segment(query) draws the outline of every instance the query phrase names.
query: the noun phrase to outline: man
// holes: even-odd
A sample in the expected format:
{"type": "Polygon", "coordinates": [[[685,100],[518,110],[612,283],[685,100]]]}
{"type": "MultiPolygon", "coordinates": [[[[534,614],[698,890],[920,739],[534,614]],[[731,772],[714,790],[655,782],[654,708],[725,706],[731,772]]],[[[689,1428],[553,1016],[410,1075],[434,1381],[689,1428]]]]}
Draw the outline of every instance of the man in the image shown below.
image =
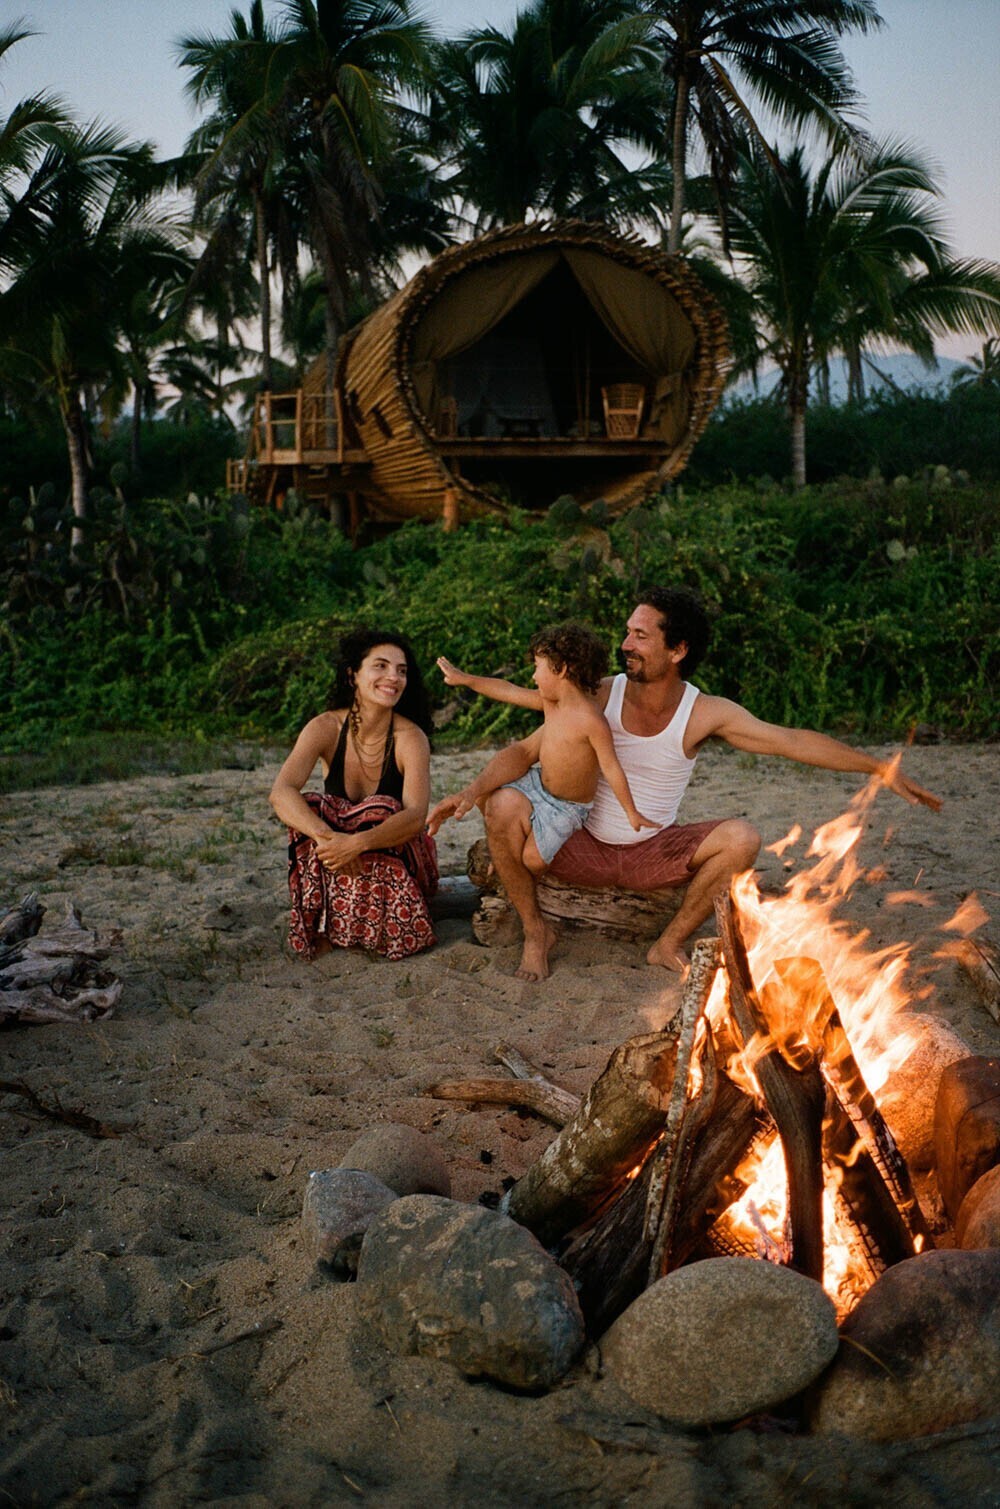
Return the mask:
{"type": "MultiPolygon", "coordinates": [[[[682,945],[711,913],[715,897],[727,888],[733,876],[753,866],[760,846],[760,834],[742,818],[678,826],[674,818],[700,750],[709,738],[719,738],[741,751],[780,756],[821,768],[875,775],[906,801],[939,810],[940,800],[904,775],[897,759],[885,763],[819,732],[779,727],[760,720],[731,700],[701,693],[683,679],[694,671],[708,645],[708,621],[698,597],[684,589],[653,589],[643,594],[629,619],[622,649],[626,672],[603,681],[597,700],[611,727],[616,751],[639,809],[664,827],[650,839],[634,832],[602,781],[585,827],[569,838],[550,863],[550,875],[580,886],[616,886],[642,890],[687,884],[687,892],[677,913],[646,954],[648,963],[680,971],[689,963],[682,945]]],[[[477,803],[483,808],[492,860],[513,904],[534,884],[520,860],[526,837],[520,802],[506,784],[524,775],[530,763],[526,739],[499,752],[465,790],[438,803],[428,818],[432,833],[447,816],[463,816],[477,803]]],[[[522,688],[516,701],[530,705],[522,688]]]]}

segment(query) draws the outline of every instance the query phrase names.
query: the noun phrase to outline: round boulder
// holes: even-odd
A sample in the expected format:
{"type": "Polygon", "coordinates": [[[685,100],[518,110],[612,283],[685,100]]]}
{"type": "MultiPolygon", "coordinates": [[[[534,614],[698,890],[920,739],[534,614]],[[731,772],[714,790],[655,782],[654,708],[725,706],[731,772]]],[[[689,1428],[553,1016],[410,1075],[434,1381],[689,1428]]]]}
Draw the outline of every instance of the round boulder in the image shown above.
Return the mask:
{"type": "Polygon", "coordinates": [[[1000,1248],[1000,1165],[996,1165],[981,1176],[965,1195],[956,1220],[955,1237],[957,1246],[966,1250],[1000,1248]]]}
{"type": "Polygon", "coordinates": [[[400,1195],[424,1193],[449,1197],[452,1191],[449,1169],[440,1151],[432,1139],[414,1128],[404,1124],[385,1123],[371,1126],[355,1141],[341,1160],[340,1167],[366,1171],[400,1195]]]}
{"type": "Polygon", "coordinates": [[[339,1273],[349,1276],[356,1272],[362,1238],[373,1218],[398,1198],[395,1192],[369,1173],[345,1168],[311,1172],[305,1191],[302,1215],[302,1223],[307,1246],[316,1260],[328,1263],[339,1273]]]}
{"type": "Polygon", "coordinates": [[[900,1440],[938,1432],[994,1413],[1000,1392],[1000,1252],[939,1250],[891,1266],[868,1291],[841,1329],[844,1341],[836,1361],[817,1387],[810,1411],[813,1429],[883,1441],[900,1440]]]}
{"type": "Polygon", "coordinates": [[[748,1257],[706,1259],[670,1273],[641,1294],[607,1331],[599,1344],[603,1368],[635,1399],[674,1424],[699,1426],[733,1420],[775,1407],[810,1384],[837,1353],[838,1339],[835,1308],[820,1284],[786,1268],[748,1257]]]}
{"type": "Polygon", "coordinates": [[[358,1306],[389,1347],[403,1354],[417,1354],[447,1361],[468,1375],[482,1375],[516,1388],[536,1389],[550,1386],[566,1372],[584,1346],[584,1323],[572,1282],[529,1232],[509,1218],[479,1206],[467,1206],[435,1196],[413,1195],[399,1199],[373,1221],[364,1239],[358,1271],[358,1306]]]}

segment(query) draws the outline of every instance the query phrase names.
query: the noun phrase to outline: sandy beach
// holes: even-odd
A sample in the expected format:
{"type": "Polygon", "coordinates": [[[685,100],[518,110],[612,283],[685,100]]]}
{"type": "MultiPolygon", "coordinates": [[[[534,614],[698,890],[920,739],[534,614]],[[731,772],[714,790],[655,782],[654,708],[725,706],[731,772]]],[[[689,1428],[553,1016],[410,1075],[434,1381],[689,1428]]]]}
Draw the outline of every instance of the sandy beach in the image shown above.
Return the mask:
{"type": "MultiPolygon", "coordinates": [[[[87,925],[121,937],[108,962],[125,982],[114,1017],[91,1025],[3,1028],[3,1079],[110,1125],[119,1135],[100,1139],[39,1115],[16,1093],[1,1094],[3,1279],[0,1312],[0,1499],[4,1504],[475,1505],[996,1504],[997,1421],[890,1446],[793,1434],[768,1424],[690,1433],[668,1427],[582,1363],[553,1393],[533,1398],[467,1379],[443,1363],[392,1356],[355,1315],[355,1288],[318,1273],[304,1247],[299,1218],[308,1172],[336,1165],[360,1132],[379,1121],[403,1122],[434,1135],[450,1166],[455,1198],[473,1202],[522,1174],[554,1133],[530,1113],[433,1101],[424,1092],[433,1081],[497,1074],[491,1046],[505,1038],[567,1088],[584,1091],[621,1040],[666,1022],[679,997],[677,980],[645,965],[639,948],[570,930],[558,942],[550,979],[533,986],[513,979],[517,948],[482,949],[461,916],[440,921],[436,948],[403,964],[340,951],[307,965],[287,953],[284,834],[265,799],[280,753],[271,762],[199,775],[23,793],[0,799],[0,905],[38,890],[53,922],[75,901],[87,925]]],[[[972,891],[993,918],[1000,913],[997,747],[937,744],[907,751],[906,769],[945,800],[940,815],[879,795],[862,842],[861,864],[885,866],[885,878],[852,891],[842,913],[878,947],[904,938],[913,944],[915,969],[933,968],[933,993],[916,1008],[945,1018],[977,1054],[1000,1052],[1000,1034],[953,961],[934,961],[944,924],[972,891]]],[[[681,817],[747,816],[773,845],[797,822],[808,832],[844,810],[859,780],[720,750],[702,757],[681,817]]],[[[458,875],[482,824],[477,814],[440,833],[441,873],[458,875]]],[[[488,757],[482,752],[434,756],[434,798],[464,782],[488,757]]],[[[805,841],[783,856],[762,853],[761,881],[778,887],[804,858],[805,841]]]]}

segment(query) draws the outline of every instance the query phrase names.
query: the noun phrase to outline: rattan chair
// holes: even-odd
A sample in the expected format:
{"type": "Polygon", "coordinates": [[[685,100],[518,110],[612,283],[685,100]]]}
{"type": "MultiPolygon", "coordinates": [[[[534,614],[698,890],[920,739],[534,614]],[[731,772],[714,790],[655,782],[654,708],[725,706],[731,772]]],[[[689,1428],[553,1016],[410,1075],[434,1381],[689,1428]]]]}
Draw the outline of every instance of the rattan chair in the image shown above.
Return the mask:
{"type": "Polygon", "coordinates": [[[638,437],[645,397],[645,388],[640,384],[611,384],[601,389],[605,419],[606,433],[609,438],[622,439],[638,437]]]}

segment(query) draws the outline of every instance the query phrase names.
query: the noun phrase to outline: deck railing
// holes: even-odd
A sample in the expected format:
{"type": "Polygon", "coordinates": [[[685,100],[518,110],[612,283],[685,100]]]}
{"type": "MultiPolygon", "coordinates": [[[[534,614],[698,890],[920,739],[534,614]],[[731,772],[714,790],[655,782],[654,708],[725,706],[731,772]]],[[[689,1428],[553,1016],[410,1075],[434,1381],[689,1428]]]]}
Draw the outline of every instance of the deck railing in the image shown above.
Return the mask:
{"type": "Polygon", "coordinates": [[[338,451],[338,427],[332,411],[332,396],[324,392],[312,393],[299,389],[286,393],[263,392],[256,396],[251,433],[251,457],[264,464],[284,463],[297,464],[307,459],[307,452],[332,453],[338,451]]]}

